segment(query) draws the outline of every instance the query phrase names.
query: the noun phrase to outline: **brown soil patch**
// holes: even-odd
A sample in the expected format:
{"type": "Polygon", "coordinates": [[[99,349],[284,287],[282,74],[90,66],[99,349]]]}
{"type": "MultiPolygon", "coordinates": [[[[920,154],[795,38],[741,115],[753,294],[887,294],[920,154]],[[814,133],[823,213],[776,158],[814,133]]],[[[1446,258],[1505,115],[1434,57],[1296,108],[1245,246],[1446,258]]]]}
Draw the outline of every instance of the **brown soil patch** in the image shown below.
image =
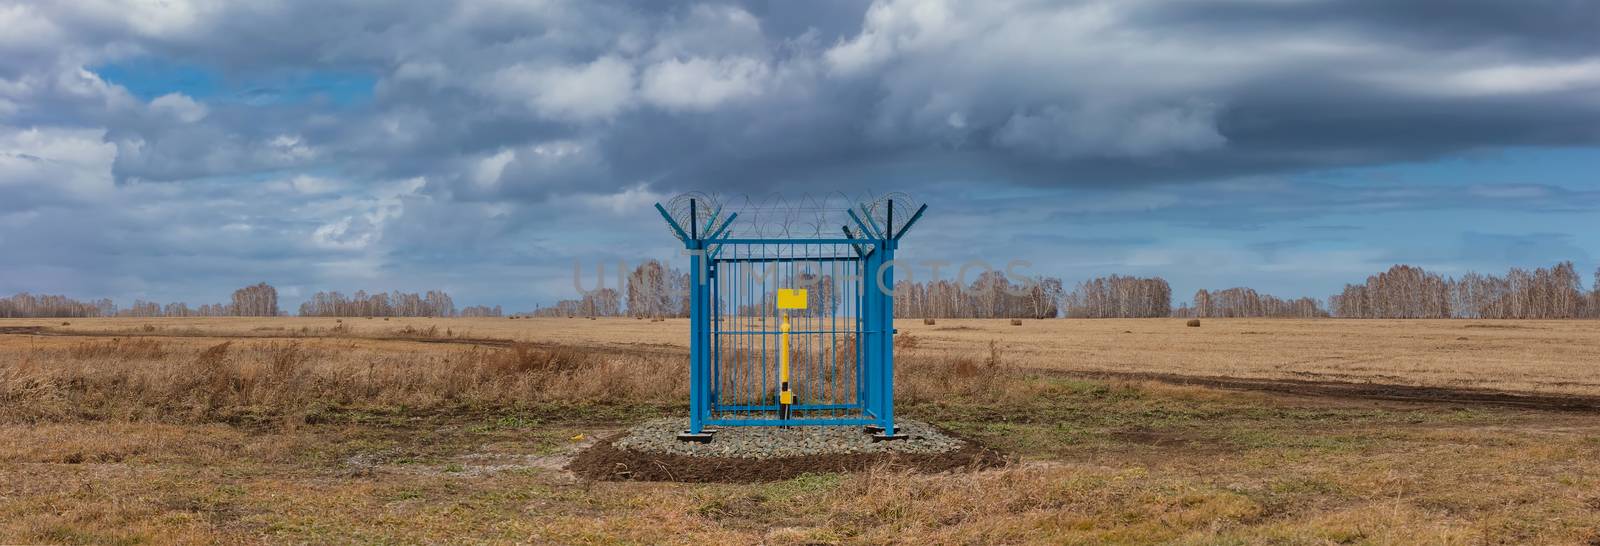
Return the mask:
{"type": "Polygon", "coordinates": [[[1157,431],[1145,429],[1134,429],[1110,432],[1109,436],[1121,442],[1158,447],[1183,447],[1194,443],[1194,438],[1178,433],[1163,431],[1157,431]]]}
{"type": "Polygon", "coordinates": [[[1002,466],[1010,461],[1001,453],[961,437],[965,447],[949,452],[934,454],[904,453],[837,454],[763,459],[728,457],[704,457],[637,452],[614,447],[614,442],[624,436],[625,432],[609,437],[575,456],[566,469],[585,479],[608,481],[659,481],[709,483],[746,483],[785,480],[807,474],[857,472],[876,467],[929,473],[977,470],[1002,466]]]}
{"type": "Polygon", "coordinates": [[[1233,378],[1151,373],[1111,372],[1060,372],[1049,370],[1033,370],[1038,372],[1104,379],[1135,381],[1152,381],[1171,384],[1199,386],[1225,389],[1258,391],[1303,396],[1395,401],[1430,404],[1506,407],[1537,410],[1600,413],[1600,397],[1549,393],[1509,392],[1500,390],[1316,380],[1233,378]]]}
{"type": "Polygon", "coordinates": [[[1493,329],[1520,329],[1539,330],[1548,329],[1524,325],[1500,324],[1468,324],[1462,327],[1466,328],[1493,329]]]}

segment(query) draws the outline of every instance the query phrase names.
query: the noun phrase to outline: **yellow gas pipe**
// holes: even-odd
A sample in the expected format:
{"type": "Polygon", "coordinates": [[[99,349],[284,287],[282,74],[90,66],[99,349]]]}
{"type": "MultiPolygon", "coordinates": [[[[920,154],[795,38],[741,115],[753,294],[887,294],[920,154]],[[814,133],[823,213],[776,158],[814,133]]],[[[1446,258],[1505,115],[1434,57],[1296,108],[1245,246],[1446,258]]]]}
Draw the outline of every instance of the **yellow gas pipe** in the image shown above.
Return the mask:
{"type": "Polygon", "coordinates": [[[780,328],[780,366],[779,375],[780,383],[779,406],[779,419],[789,419],[791,415],[791,407],[794,402],[794,396],[790,388],[789,359],[789,338],[791,327],[787,311],[793,309],[807,309],[807,291],[803,289],[779,289],[778,294],[778,308],[783,310],[780,328]]]}
{"type": "Polygon", "coordinates": [[[780,419],[786,419],[790,418],[793,401],[793,394],[790,389],[789,358],[789,333],[791,329],[786,310],[782,316],[781,332],[780,367],[780,395],[779,399],[780,407],[780,419]]]}

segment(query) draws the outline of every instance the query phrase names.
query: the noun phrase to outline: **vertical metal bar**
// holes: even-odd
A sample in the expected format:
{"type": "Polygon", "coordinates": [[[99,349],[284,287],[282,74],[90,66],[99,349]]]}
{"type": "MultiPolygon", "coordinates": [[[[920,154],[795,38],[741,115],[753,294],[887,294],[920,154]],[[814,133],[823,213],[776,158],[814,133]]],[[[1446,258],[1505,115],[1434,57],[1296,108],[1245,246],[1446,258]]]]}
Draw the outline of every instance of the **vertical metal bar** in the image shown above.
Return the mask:
{"type": "Polygon", "coordinates": [[[717,275],[718,267],[715,261],[707,258],[709,285],[708,293],[709,297],[710,332],[709,336],[711,356],[711,371],[708,383],[709,387],[709,413],[714,414],[719,403],[722,389],[720,339],[720,332],[722,328],[720,307],[721,303],[720,277],[717,275]]]}
{"type": "MultiPolygon", "coordinates": [[[[817,403],[823,403],[823,399],[817,396],[819,374],[817,366],[818,348],[817,342],[820,336],[816,331],[818,331],[814,300],[809,297],[806,311],[808,331],[813,332],[808,335],[807,344],[811,354],[807,357],[808,381],[808,390],[807,397],[817,403]]],[[[806,279],[812,293],[817,291],[819,273],[813,269],[815,263],[820,266],[820,262],[808,262],[806,273],[810,278],[806,279]]],[[[815,258],[817,247],[813,245],[806,245],[806,253],[808,258],[815,258]]]]}
{"type": "MultiPolygon", "coordinates": [[[[739,376],[735,384],[739,393],[737,397],[741,405],[748,405],[747,396],[747,389],[744,384],[748,382],[748,369],[750,357],[749,353],[750,347],[746,336],[740,335],[739,340],[740,350],[739,376]]],[[[741,309],[735,312],[739,325],[739,331],[745,331],[747,326],[744,321],[743,314],[744,298],[746,298],[748,289],[745,285],[748,273],[745,269],[749,264],[740,262],[740,285],[739,296],[737,300],[740,304],[741,309]]]]}
{"type": "MultiPolygon", "coordinates": [[[[762,380],[760,394],[761,404],[767,404],[767,370],[768,364],[767,357],[770,351],[768,350],[767,317],[769,310],[767,304],[769,291],[767,284],[768,273],[773,264],[763,261],[762,266],[761,287],[761,323],[762,357],[761,368],[762,380]]],[[[761,256],[763,260],[768,257],[767,245],[761,244],[761,256]]]]}
{"type": "MultiPolygon", "coordinates": [[[[733,382],[734,386],[736,403],[740,405],[746,405],[743,385],[746,375],[745,371],[748,347],[743,335],[739,335],[735,337],[736,353],[736,364],[737,372],[733,382]]],[[[734,287],[734,318],[736,331],[744,331],[743,312],[744,300],[745,262],[737,262],[739,272],[735,278],[734,287]]],[[[740,248],[736,246],[732,256],[736,258],[740,257],[740,248]]],[[[743,413],[742,409],[739,413],[743,413]]]]}
{"type": "Polygon", "coordinates": [[[876,338],[873,332],[876,326],[875,318],[876,303],[872,296],[869,278],[877,259],[882,255],[877,252],[875,242],[874,250],[863,263],[862,280],[860,286],[863,309],[863,331],[861,343],[863,347],[863,392],[865,396],[866,406],[874,417],[878,416],[876,382],[876,338]]]}
{"type": "MultiPolygon", "coordinates": [[[[880,301],[883,306],[880,317],[882,334],[882,347],[881,382],[880,386],[883,430],[885,435],[896,435],[893,417],[893,335],[894,331],[893,316],[893,295],[884,291],[884,287],[891,291],[894,287],[893,259],[895,243],[891,238],[883,241],[882,257],[884,273],[883,288],[879,288],[875,272],[872,286],[879,291],[880,301]]],[[[892,199],[890,205],[892,211],[892,199]]]]}
{"type": "MultiPolygon", "coordinates": [[[[838,392],[839,385],[838,370],[838,353],[837,349],[838,337],[838,318],[839,308],[838,304],[839,262],[835,261],[830,263],[829,288],[829,301],[827,302],[830,320],[829,363],[829,383],[830,389],[829,404],[836,404],[840,403],[838,392]]],[[[839,245],[834,245],[834,254],[840,254],[839,245]]],[[[837,417],[840,413],[836,410],[832,414],[837,417]]]]}
{"type": "MultiPolygon", "coordinates": [[[[704,312],[700,307],[701,300],[699,278],[703,256],[699,249],[698,240],[690,239],[689,246],[691,250],[690,295],[691,335],[690,385],[691,389],[689,434],[699,434],[703,432],[703,416],[702,409],[706,395],[703,382],[703,373],[700,360],[704,357],[702,345],[704,324],[704,312]]],[[[691,211],[694,205],[691,199],[691,211]]]]}
{"type": "Polygon", "coordinates": [[[883,430],[885,435],[894,435],[896,431],[893,422],[893,356],[894,330],[893,315],[894,299],[892,293],[884,293],[885,288],[892,291],[894,287],[893,281],[894,227],[894,200],[889,198],[887,205],[883,255],[884,281],[880,288],[876,271],[872,283],[873,288],[879,292],[883,306],[881,319],[883,332],[881,400],[882,400],[883,430]]]}
{"type": "MultiPolygon", "coordinates": [[[[808,316],[808,324],[811,332],[808,344],[811,350],[808,362],[810,373],[810,389],[809,398],[820,404],[826,402],[820,381],[823,377],[820,365],[820,343],[821,339],[819,319],[821,300],[808,300],[807,312],[808,316]]],[[[820,297],[821,274],[820,270],[822,261],[815,261],[808,264],[807,271],[809,276],[808,283],[812,292],[817,292],[813,297],[820,297]]],[[[820,255],[820,247],[812,245],[808,247],[808,256],[814,259],[820,255]]]]}
{"type": "MultiPolygon", "coordinates": [[[[798,281],[797,277],[800,266],[797,259],[800,259],[800,251],[806,245],[795,245],[791,242],[789,246],[789,272],[789,282],[786,287],[793,288],[798,287],[798,281]]],[[[793,367],[791,373],[802,373],[803,367],[793,367]]],[[[799,347],[806,346],[803,343],[795,343],[795,346],[799,347]]],[[[800,381],[795,381],[795,383],[800,383],[800,381]]]]}
{"type": "Polygon", "coordinates": [[[869,399],[866,394],[864,369],[865,363],[865,341],[864,337],[865,323],[865,296],[862,287],[862,281],[866,264],[870,259],[870,255],[865,259],[856,262],[857,278],[851,285],[854,291],[855,331],[854,341],[855,349],[855,360],[856,402],[864,409],[869,408],[869,399]]]}
{"type": "MultiPolygon", "coordinates": [[[[810,258],[811,250],[811,245],[807,244],[798,245],[797,260],[794,264],[795,286],[798,287],[805,282],[804,276],[809,273],[809,267],[804,260],[810,258]]],[[[809,359],[802,361],[802,372],[807,374],[802,383],[802,387],[809,393],[811,386],[811,374],[810,363],[809,359]]],[[[805,331],[813,331],[809,315],[810,303],[808,294],[807,308],[802,312],[805,316],[802,322],[805,327],[805,331]]],[[[814,336],[808,334],[799,344],[803,347],[810,349],[810,343],[814,336]]]]}
{"type": "MultiPolygon", "coordinates": [[[[742,374],[741,387],[743,393],[742,404],[753,405],[752,398],[754,371],[755,364],[754,341],[747,336],[743,336],[747,354],[742,374]]],[[[750,310],[750,294],[754,293],[754,281],[751,274],[755,267],[754,262],[746,262],[742,265],[748,268],[745,272],[745,292],[744,299],[747,314],[750,310]]],[[[753,319],[747,315],[744,319],[741,331],[749,331],[753,326],[753,319]]],[[[754,253],[747,245],[744,249],[745,258],[751,257],[754,253]]],[[[745,410],[746,415],[750,414],[749,410],[745,410]]]]}
{"type": "MultiPolygon", "coordinates": [[[[722,365],[719,369],[719,402],[726,405],[733,405],[737,402],[729,397],[728,391],[736,384],[737,368],[733,361],[737,359],[736,335],[730,338],[726,332],[731,328],[736,331],[736,325],[730,325],[729,307],[736,307],[737,302],[731,299],[734,293],[734,287],[726,276],[731,272],[737,272],[737,262],[726,262],[718,265],[719,288],[717,295],[720,301],[718,318],[721,332],[719,333],[718,346],[729,345],[732,352],[732,357],[719,349],[718,363],[722,365]]],[[[725,410],[719,414],[726,416],[725,410]]]]}
{"type": "Polygon", "coordinates": [[[885,239],[894,239],[894,224],[893,220],[894,206],[894,199],[888,199],[887,208],[885,232],[885,239]]]}
{"type": "Polygon", "coordinates": [[[706,307],[708,322],[707,347],[708,359],[707,375],[708,395],[708,415],[715,418],[720,401],[719,340],[719,332],[721,328],[719,313],[719,295],[717,267],[713,260],[708,255],[704,258],[707,269],[706,307]]]}
{"type": "MultiPolygon", "coordinates": [[[[838,292],[834,287],[838,282],[838,263],[835,261],[827,266],[827,323],[827,383],[827,403],[838,403],[838,307],[834,303],[834,299],[838,292]]],[[[838,245],[834,245],[834,254],[838,254],[838,245]]],[[[829,415],[838,416],[837,409],[829,415]]]]}

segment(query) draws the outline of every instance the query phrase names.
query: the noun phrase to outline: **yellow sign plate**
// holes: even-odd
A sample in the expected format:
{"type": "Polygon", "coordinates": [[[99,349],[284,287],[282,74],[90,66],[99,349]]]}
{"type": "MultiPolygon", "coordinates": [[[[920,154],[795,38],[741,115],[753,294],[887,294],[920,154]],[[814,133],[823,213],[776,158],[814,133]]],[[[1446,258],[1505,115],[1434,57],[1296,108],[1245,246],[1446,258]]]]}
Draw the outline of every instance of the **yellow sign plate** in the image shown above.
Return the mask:
{"type": "Polygon", "coordinates": [[[807,297],[807,290],[803,289],[779,289],[777,295],[777,308],[786,310],[795,309],[804,309],[808,308],[807,297]]]}

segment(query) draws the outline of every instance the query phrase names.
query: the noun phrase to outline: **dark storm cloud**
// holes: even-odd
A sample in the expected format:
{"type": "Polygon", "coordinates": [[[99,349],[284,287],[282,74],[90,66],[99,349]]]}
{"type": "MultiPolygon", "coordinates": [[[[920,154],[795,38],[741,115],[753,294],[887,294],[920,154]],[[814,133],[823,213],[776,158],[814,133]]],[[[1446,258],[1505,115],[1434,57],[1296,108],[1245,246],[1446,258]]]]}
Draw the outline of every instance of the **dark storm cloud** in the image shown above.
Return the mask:
{"type": "MultiPolygon", "coordinates": [[[[1051,221],[1075,224],[1132,224],[1157,222],[1210,229],[1249,231],[1268,229],[1281,223],[1314,221],[1330,216],[1389,214],[1412,214],[1430,211],[1486,211],[1544,213],[1593,213],[1600,210],[1600,192],[1537,184],[1470,184],[1454,185],[1400,181],[1356,184],[1272,179],[1245,179],[1222,182],[1166,185],[1147,189],[1145,194],[1119,195],[1099,190],[1083,195],[1081,201],[1100,203],[1096,208],[1068,208],[1052,214],[1051,221]]],[[[1360,230],[1355,226],[1311,225],[1306,230],[1335,233],[1360,230]]]]}
{"type": "MultiPolygon", "coordinates": [[[[1310,168],[1424,159],[1483,146],[1592,144],[1600,112],[1591,98],[1600,70],[1595,54],[1600,8],[1573,2],[1221,2],[1039,2],[827,3],[800,10],[787,3],[613,5],[580,3],[525,7],[510,3],[359,5],[334,1],[275,5],[194,4],[123,25],[106,8],[48,12],[64,39],[97,49],[123,49],[234,73],[342,69],[375,75],[381,81],[372,107],[341,113],[337,124],[319,124],[294,104],[229,119],[220,108],[206,125],[165,136],[157,126],[113,123],[112,140],[129,131],[144,135],[145,160],[118,160],[118,178],[174,179],[214,173],[209,163],[237,162],[242,169],[284,167],[226,147],[261,147],[279,134],[295,132],[368,176],[457,178],[463,162],[550,140],[583,140],[605,172],[582,171],[584,189],[622,188],[647,180],[662,188],[719,187],[750,189],[774,183],[823,180],[841,188],[856,185],[871,167],[954,158],[1000,182],[1073,186],[1220,177],[1310,168]],[[205,141],[225,148],[182,168],[160,158],[196,157],[205,141]]],[[[536,200],[574,187],[533,173],[511,172],[502,197],[536,200]]]]}
{"type": "MultiPolygon", "coordinates": [[[[1522,188],[1498,198],[1425,188],[1415,197],[1384,197],[1379,188],[1308,184],[1220,193],[1213,184],[1274,180],[1308,170],[1424,160],[1495,147],[1593,146],[1600,138],[1600,8],[1589,2],[1298,1],[828,2],[300,2],[252,3],[176,0],[150,5],[110,1],[37,4],[0,1],[0,190],[0,226],[12,231],[0,246],[38,273],[113,260],[122,274],[99,276],[105,286],[142,287],[164,261],[196,262],[188,271],[216,271],[196,256],[218,251],[231,267],[269,271],[296,284],[373,281],[400,263],[450,282],[473,283],[447,263],[539,264],[638,242],[600,234],[608,228],[655,229],[635,212],[678,190],[742,192],[917,189],[950,199],[953,219],[991,211],[965,200],[1000,188],[1101,192],[1094,207],[1026,199],[986,201],[1015,217],[1084,222],[1156,215],[1165,220],[1226,229],[1249,228],[1335,211],[1505,206],[1523,210],[1594,208],[1594,196],[1556,186],[1522,188]],[[110,249],[88,233],[124,233],[110,249]],[[45,214],[81,218],[80,230],[45,214]]],[[[1086,247],[1114,245],[1092,238],[1065,240],[1086,247]]],[[[24,285],[12,276],[0,291],[24,285]]]]}
{"type": "Polygon", "coordinates": [[[1515,47],[1531,53],[1579,56],[1590,56],[1600,44],[1600,37],[1593,30],[1600,26],[1600,9],[1591,2],[1580,0],[1536,0],[1513,2],[1490,0],[1351,0],[1336,2],[1262,2],[1254,0],[1179,3],[1142,10],[1133,18],[1140,23],[1182,29],[1200,23],[1211,29],[1250,32],[1263,27],[1336,28],[1375,35],[1439,50],[1472,48],[1488,44],[1515,47]]]}

